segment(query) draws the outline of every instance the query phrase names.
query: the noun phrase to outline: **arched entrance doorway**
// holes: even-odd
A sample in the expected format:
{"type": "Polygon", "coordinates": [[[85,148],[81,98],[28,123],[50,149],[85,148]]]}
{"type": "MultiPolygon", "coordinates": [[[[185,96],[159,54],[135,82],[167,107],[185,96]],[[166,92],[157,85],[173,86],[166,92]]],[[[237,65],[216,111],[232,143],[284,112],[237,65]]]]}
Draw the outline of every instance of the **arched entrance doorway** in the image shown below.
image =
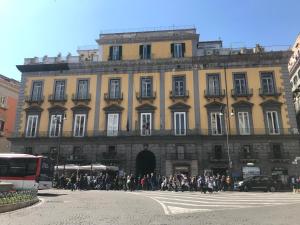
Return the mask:
{"type": "Polygon", "coordinates": [[[144,150],[137,155],[136,160],[136,174],[137,176],[141,176],[152,173],[154,172],[156,165],[155,155],[150,151],[146,150],[144,150]]]}

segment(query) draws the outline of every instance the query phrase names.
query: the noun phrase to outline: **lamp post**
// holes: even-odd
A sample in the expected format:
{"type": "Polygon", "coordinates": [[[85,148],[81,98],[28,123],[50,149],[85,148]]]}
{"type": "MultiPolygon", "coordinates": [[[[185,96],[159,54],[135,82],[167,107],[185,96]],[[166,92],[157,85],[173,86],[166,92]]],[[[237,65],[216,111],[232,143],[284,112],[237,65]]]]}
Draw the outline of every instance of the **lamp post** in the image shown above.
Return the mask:
{"type": "Polygon", "coordinates": [[[63,115],[63,119],[61,118],[62,116],[61,114],[56,114],[54,117],[54,118],[56,125],[54,133],[55,137],[56,135],[56,130],[58,127],[57,138],[58,142],[57,143],[57,150],[56,165],[57,173],[58,171],[59,158],[60,152],[60,139],[62,135],[60,134],[62,133],[63,121],[66,120],[66,115],[65,112],[63,115]]]}
{"type": "MultiPolygon", "coordinates": [[[[220,116],[224,116],[224,120],[226,136],[226,145],[228,161],[228,166],[229,174],[231,174],[232,165],[231,154],[230,156],[229,140],[229,130],[228,123],[229,117],[227,113],[226,112],[225,107],[222,107],[221,109],[220,116]]],[[[230,116],[234,116],[234,113],[232,112],[231,111],[230,116]]],[[[227,110],[228,112],[228,109],[227,110]]]]}

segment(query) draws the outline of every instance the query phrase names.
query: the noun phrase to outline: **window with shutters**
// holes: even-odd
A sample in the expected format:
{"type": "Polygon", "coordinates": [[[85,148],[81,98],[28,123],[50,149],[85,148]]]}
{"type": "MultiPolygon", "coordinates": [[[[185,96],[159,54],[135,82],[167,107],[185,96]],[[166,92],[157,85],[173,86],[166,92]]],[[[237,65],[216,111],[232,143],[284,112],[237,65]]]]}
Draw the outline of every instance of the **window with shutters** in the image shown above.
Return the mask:
{"type": "Polygon", "coordinates": [[[171,46],[171,53],[173,58],[179,58],[184,57],[185,49],[185,43],[172,43],[171,46]]]}
{"type": "Polygon", "coordinates": [[[176,147],[177,155],[177,159],[180,160],[184,160],[185,158],[185,150],[184,145],[177,145],[176,147]]]}
{"type": "Polygon", "coordinates": [[[176,96],[185,96],[185,77],[179,77],[175,76],[177,77],[173,77],[173,95],[176,96]]]}
{"type": "Polygon", "coordinates": [[[140,45],[139,53],[140,55],[140,59],[151,59],[151,45],[147,44],[148,45],[140,45]]]}
{"type": "Polygon", "coordinates": [[[223,154],[222,145],[215,145],[214,148],[214,153],[213,151],[214,155],[214,159],[222,159],[223,158],[223,154]]]}
{"type": "Polygon", "coordinates": [[[274,82],[273,75],[272,73],[263,73],[261,74],[261,78],[262,90],[263,94],[274,94],[275,92],[274,82]]]}
{"type": "Polygon", "coordinates": [[[65,90],[65,81],[63,80],[58,80],[56,81],[55,82],[55,91],[54,96],[55,98],[53,99],[58,100],[64,100],[65,90]]]}
{"type": "Polygon", "coordinates": [[[148,78],[150,77],[146,78],[145,77],[141,79],[141,97],[151,97],[152,95],[152,78],[148,78]]]}
{"type": "Polygon", "coordinates": [[[5,125],[5,121],[1,120],[0,121],[0,132],[3,132],[4,130],[5,125]]]}
{"type": "Polygon", "coordinates": [[[109,59],[110,60],[121,60],[122,56],[122,46],[110,46],[109,59]]]}
{"type": "Polygon", "coordinates": [[[50,125],[49,130],[49,136],[52,137],[56,137],[60,136],[62,121],[62,115],[51,115],[50,125]]]}
{"type": "Polygon", "coordinates": [[[280,134],[280,130],[278,118],[278,112],[276,111],[268,111],[266,112],[267,116],[267,122],[268,126],[269,134],[280,134]]]}
{"type": "Polygon", "coordinates": [[[86,119],[86,114],[75,114],[74,126],[74,130],[73,135],[75,137],[84,137],[85,133],[86,119]]]}
{"type": "Polygon", "coordinates": [[[242,135],[249,135],[250,133],[250,128],[249,113],[247,112],[238,112],[238,119],[239,133],[242,135]]]}
{"type": "Polygon", "coordinates": [[[116,99],[120,98],[120,79],[110,79],[109,88],[109,97],[112,99],[116,99]]]}
{"type": "Polygon", "coordinates": [[[235,94],[238,95],[243,95],[247,94],[247,90],[246,77],[244,73],[240,73],[242,74],[234,74],[234,80],[235,94]]]}
{"type": "Polygon", "coordinates": [[[31,100],[34,101],[40,101],[42,98],[42,81],[34,81],[33,84],[32,89],[31,100]]]}
{"type": "Polygon", "coordinates": [[[174,112],[174,125],[175,135],[186,135],[186,112],[174,112]]]}
{"type": "Polygon", "coordinates": [[[221,135],[223,134],[222,121],[222,115],[218,112],[213,112],[210,114],[211,118],[211,131],[212,135],[221,135]]]}
{"type": "Polygon", "coordinates": [[[207,76],[208,82],[207,80],[208,84],[208,95],[213,96],[218,96],[220,93],[220,83],[219,74],[211,74],[213,75],[209,75],[207,76]]]}
{"type": "Polygon", "coordinates": [[[116,136],[118,135],[119,125],[119,114],[117,113],[111,113],[107,114],[107,136],[116,136]]]}
{"type": "Polygon", "coordinates": [[[38,125],[38,120],[39,116],[37,115],[29,115],[27,119],[26,133],[26,137],[36,137],[38,125]]]}
{"type": "Polygon", "coordinates": [[[88,99],[88,80],[78,80],[77,95],[77,99],[88,99]]]}
{"type": "Polygon", "coordinates": [[[151,135],[152,125],[152,113],[141,113],[141,119],[140,117],[141,125],[140,123],[141,135],[143,136],[147,136],[151,135]]]}

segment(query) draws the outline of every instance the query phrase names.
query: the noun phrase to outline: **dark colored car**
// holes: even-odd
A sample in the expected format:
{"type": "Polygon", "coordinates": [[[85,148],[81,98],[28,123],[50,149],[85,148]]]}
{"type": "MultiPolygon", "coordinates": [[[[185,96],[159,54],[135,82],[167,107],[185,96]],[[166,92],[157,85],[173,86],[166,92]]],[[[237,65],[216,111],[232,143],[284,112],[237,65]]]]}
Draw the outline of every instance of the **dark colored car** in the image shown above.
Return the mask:
{"type": "Polygon", "coordinates": [[[240,181],[238,185],[238,189],[241,191],[250,191],[254,190],[263,191],[268,191],[273,192],[277,190],[278,190],[278,185],[277,181],[273,180],[272,177],[266,176],[253,176],[248,178],[247,177],[244,181],[240,181]]]}

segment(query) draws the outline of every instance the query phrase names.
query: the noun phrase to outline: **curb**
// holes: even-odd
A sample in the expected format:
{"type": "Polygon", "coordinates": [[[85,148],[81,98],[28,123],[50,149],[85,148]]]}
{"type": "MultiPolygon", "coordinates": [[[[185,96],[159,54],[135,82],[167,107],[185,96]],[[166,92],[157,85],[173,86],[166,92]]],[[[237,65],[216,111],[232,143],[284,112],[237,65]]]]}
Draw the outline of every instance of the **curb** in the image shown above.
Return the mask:
{"type": "Polygon", "coordinates": [[[33,199],[29,201],[23,202],[12,204],[4,205],[0,205],[0,213],[2,213],[12,211],[23,208],[30,206],[40,201],[38,200],[40,199],[36,198],[34,199],[33,199]]]}

